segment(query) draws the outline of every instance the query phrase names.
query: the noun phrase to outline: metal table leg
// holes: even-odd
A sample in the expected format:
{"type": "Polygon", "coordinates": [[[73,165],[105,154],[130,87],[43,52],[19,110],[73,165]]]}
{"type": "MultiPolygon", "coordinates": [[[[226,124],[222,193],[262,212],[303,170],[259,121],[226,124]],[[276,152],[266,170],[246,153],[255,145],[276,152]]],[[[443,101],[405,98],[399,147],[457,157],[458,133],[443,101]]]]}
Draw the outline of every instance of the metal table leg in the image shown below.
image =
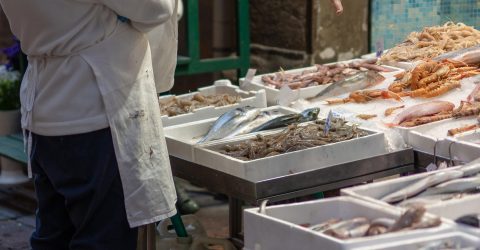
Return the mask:
{"type": "Polygon", "coordinates": [[[243,201],[240,200],[236,198],[234,198],[230,196],[229,199],[229,229],[230,237],[236,246],[236,242],[243,243],[242,224],[242,216],[243,210],[242,212],[243,201]]]}
{"type": "Polygon", "coordinates": [[[146,225],[146,242],[147,242],[146,246],[146,250],[155,250],[156,248],[156,243],[155,224],[154,223],[146,225]]]}

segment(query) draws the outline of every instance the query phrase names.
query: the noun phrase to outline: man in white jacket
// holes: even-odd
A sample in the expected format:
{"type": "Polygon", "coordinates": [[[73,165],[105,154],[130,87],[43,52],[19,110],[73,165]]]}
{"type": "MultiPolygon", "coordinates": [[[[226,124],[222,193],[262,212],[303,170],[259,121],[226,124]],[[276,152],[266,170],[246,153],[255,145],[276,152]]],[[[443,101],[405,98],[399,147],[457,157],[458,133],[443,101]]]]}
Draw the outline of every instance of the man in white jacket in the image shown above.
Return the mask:
{"type": "MultiPolygon", "coordinates": [[[[122,250],[135,249],[137,234],[135,227],[168,218],[176,213],[175,205],[176,197],[159,111],[157,93],[167,91],[172,85],[176,61],[177,37],[176,0],[0,0],[1,5],[9,20],[12,32],[19,38],[24,53],[28,55],[29,65],[21,85],[22,123],[29,160],[29,168],[33,173],[38,201],[36,229],[31,238],[31,245],[34,250],[77,249],[122,250]],[[148,37],[156,42],[150,46],[148,37]],[[119,16],[126,18],[127,22],[119,20],[119,16]]],[[[330,0],[336,5],[337,13],[341,12],[340,0],[330,0]]]]}

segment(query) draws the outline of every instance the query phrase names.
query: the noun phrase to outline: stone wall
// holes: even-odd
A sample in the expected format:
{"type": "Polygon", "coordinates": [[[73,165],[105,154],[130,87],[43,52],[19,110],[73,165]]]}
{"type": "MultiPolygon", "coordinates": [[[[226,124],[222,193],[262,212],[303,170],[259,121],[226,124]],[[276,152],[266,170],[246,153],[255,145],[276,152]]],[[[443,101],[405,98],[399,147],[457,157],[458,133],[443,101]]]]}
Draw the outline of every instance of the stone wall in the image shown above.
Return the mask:
{"type": "Polygon", "coordinates": [[[329,1],[325,0],[292,0],[288,1],[268,0],[251,0],[250,4],[251,26],[251,65],[261,72],[272,72],[280,68],[287,69],[310,65],[316,63],[323,63],[354,58],[366,53],[368,49],[368,0],[343,0],[345,10],[342,16],[335,16],[329,1]]]}
{"type": "Polygon", "coordinates": [[[368,52],[368,0],[341,0],[344,4],[344,13],[340,16],[336,16],[332,9],[329,1],[324,0],[318,1],[314,0],[313,8],[312,43],[312,63],[321,63],[346,60],[358,57],[368,52]]]}
{"type": "Polygon", "coordinates": [[[251,38],[251,63],[252,67],[256,68],[261,72],[271,72],[277,70],[281,67],[285,69],[302,66],[308,64],[309,60],[309,52],[308,54],[310,40],[309,29],[309,12],[311,8],[308,0],[250,0],[251,38]]]}

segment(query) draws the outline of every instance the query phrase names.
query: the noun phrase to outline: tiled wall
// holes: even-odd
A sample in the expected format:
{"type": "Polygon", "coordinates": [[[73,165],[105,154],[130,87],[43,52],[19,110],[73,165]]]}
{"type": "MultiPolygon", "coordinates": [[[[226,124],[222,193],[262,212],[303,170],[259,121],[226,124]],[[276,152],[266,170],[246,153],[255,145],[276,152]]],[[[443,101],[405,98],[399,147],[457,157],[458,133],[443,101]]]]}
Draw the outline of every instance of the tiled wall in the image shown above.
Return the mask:
{"type": "Polygon", "coordinates": [[[376,42],[383,39],[385,49],[389,48],[402,41],[411,31],[419,31],[426,26],[439,25],[449,21],[460,22],[480,28],[480,1],[474,0],[371,0],[371,40],[370,47],[371,51],[375,51],[375,46],[376,42]]]}

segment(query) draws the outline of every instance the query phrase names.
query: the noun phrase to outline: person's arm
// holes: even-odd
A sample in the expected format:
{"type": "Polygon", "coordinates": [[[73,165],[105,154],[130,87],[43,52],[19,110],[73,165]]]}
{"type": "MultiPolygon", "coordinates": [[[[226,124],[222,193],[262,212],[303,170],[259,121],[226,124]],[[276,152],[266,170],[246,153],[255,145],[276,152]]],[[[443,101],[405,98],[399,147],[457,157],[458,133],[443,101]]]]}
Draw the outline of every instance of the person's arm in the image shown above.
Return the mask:
{"type": "Polygon", "coordinates": [[[330,0],[332,4],[335,9],[337,15],[338,15],[342,14],[343,10],[343,8],[341,0],[330,0]]]}
{"type": "Polygon", "coordinates": [[[167,21],[173,14],[175,6],[175,0],[100,0],[104,5],[111,9],[120,16],[127,18],[132,24],[136,28],[142,31],[146,32],[167,21]]]}

